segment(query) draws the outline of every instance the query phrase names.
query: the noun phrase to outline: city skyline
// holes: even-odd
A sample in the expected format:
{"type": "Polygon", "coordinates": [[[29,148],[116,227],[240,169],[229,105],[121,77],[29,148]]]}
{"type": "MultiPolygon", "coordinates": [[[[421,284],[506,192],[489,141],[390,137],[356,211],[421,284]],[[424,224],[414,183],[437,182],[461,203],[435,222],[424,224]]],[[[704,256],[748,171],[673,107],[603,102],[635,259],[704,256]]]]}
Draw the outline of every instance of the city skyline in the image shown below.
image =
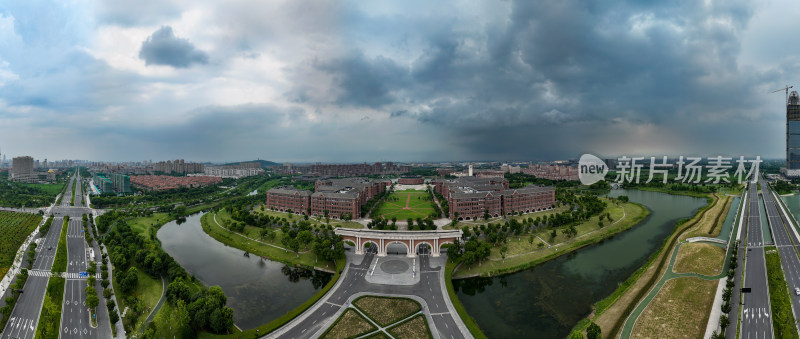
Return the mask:
{"type": "Polygon", "coordinates": [[[238,161],[257,158],[285,162],[460,161],[516,159],[569,159],[584,153],[615,155],[724,154],[781,158],[784,153],[784,95],[769,92],[794,82],[800,68],[800,45],[788,43],[800,26],[791,14],[800,11],[800,5],[791,1],[675,4],[667,3],[504,2],[492,1],[417,5],[289,2],[258,4],[245,1],[213,2],[154,1],[132,4],[108,1],[79,1],[70,4],[14,2],[0,5],[0,143],[6,153],[44,158],[91,159],[114,161],[184,159],[196,161],[238,161]],[[762,138],[741,138],[754,131],[762,138]]]}

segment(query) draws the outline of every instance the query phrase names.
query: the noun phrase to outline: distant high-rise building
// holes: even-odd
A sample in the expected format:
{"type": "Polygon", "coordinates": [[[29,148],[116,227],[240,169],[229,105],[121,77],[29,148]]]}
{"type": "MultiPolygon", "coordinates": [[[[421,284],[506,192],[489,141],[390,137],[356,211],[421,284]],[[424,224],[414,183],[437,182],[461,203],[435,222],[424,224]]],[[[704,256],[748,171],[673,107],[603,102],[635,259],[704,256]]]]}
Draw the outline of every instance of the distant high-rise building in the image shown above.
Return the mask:
{"type": "Polygon", "coordinates": [[[786,105],[786,164],[787,176],[795,177],[800,176],[800,96],[797,91],[792,91],[788,98],[786,105]]]}
{"type": "Polygon", "coordinates": [[[22,156],[18,157],[14,157],[12,160],[12,168],[10,174],[11,180],[22,181],[32,181],[36,179],[36,177],[34,174],[34,161],[32,157],[28,156],[22,156]]]}

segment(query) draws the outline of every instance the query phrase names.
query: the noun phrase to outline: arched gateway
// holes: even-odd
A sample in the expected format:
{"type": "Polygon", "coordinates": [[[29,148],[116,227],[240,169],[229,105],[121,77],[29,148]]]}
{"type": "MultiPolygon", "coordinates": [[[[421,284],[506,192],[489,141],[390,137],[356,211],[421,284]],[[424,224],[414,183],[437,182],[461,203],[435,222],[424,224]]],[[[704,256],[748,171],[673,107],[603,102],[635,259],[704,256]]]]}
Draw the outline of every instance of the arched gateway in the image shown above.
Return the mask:
{"type": "Polygon", "coordinates": [[[421,243],[428,244],[431,248],[431,254],[434,258],[440,256],[441,250],[441,246],[448,243],[453,243],[456,239],[460,240],[462,236],[462,231],[458,230],[413,231],[392,231],[361,229],[352,229],[338,228],[334,230],[336,234],[342,236],[344,241],[352,241],[355,245],[356,254],[364,254],[364,246],[367,242],[377,244],[378,250],[378,256],[387,256],[387,246],[393,243],[401,243],[407,246],[407,257],[416,257],[416,247],[421,243]]]}

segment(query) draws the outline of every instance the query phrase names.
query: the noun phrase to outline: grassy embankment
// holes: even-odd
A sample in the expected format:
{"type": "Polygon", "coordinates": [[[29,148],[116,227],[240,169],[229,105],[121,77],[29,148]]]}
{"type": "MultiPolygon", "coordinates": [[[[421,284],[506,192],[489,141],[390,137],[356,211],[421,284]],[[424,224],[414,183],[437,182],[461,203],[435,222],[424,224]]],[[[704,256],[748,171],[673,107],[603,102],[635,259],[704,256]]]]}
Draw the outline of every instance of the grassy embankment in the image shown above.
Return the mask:
{"type": "Polygon", "coordinates": [[[221,211],[216,214],[218,220],[214,220],[214,213],[209,213],[202,216],[201,221],[202,227],[205,232],[215,239],[225,244],[271,260],[294,266],[314,267],[328,271],[333,271],[335,268],[332,263],[324,262],[318,262],[315,254],[310,249],[310,245],[306,248],[301,248],[297,254],[291,251],[287,251],[273,246],[282,247],[280,240],[283,236],[280,230],[275,230],[276,234],[275,239],[271,240],[265,239],[257,241],[251,239],[260,239],[258,232],[260,228],[249,226],[245,227],[244,235],[222,227],[223,221],[228,218],[226,211],[221,211]]]}
{"type": "Polygon", "coordinates": [[[642,205],[629,202],[620,204],[609,202],[607,208],[602,214],[610,213],[613,222],[602,227],[598,226],[598,216],[594,216],[576,226],[577,233],[576,237],[568,237],[559,231],[554,239],[550,237],[551,230],[545,229],[534,231],[535,237],[533,243],[529,241],[529,235],[519,236],[509,236],[507,245],[508,249],[505,260],[503,260],[498,248],[492,248],[489,260],[466,267],[460,267],[455,273],[455,278],[469,277],[478,275],[488,276],[508,273],[528,268],[591,244],[595,243],[626,230],[636,225],[648,215],[649,211],[642,205]],[[542,247],[538,247],[541,242],[542,247]]]}
{"type": "Polygon", "coordinates": [[[706,243],[683,243],[679,249],[675,264],[673,268],[673,272],[678,273],[696,273],[708,276],[714,276],[720,273],[726,252],[725,249],[719,246],[706,243]]]}
{"type": "Polygon", "coordinates": [[[774,334],[776,338],[798,338],[797,328],[794,319],[790,297],[790,293],[785,280],[779,253],[774,246],[764,248],[766,261],[772,319],[774,334]]]}
{"type": "Polygon", "coordinates": [[[45,298],[42,305],[42,309],[37,328],[35,338],[58,338],[60,333],[59,329],[61,317],[63,296],[66,279],[61,277],[50,277],[48,283],[45,298]]]}
{"type": "Polygon", "coordinates": [[[719,200],[716,195],[706,196],[708,204],[697,211],[693,218],[680,220],[675,227],[675,231],[665,240],[663,245],[652,255],[648,261],[627,279],[610,295],[594,304],[592,313],[573,328],[573,331],[583,331],[591,321],[599,325],[606,337],[618,335],[627,317],[636,306],[639,301],[650,291],[664,273],[668,265],[672,250],[678,242],[679,237],[686,232],[697,228],[705,219],[707,211],[714,207],[719,200]]]}
{"type": "MultiPolygon", "coordinates": [[[[126,296],[133,296],[141,301],[145,310],[155,307],[162,294],[163,288],[161,280],[150,276],[137,268],[136,272],[138,280],[136,287],[130,294],[124,296],[121,292],[117,292],[118,296],[117,300],[119,309],[122,313],[128,305],[126,296]]],[[[139,326],[147,319],[149,312],[142,312],[131,326],[134,330],[131,333],[135,333],[139,330],[139,326]]],[[[115,272],[112,283],[115,291],[123,291],[119,286],[118,278],[124,272],[115,272]]]]}
{"type": "MultiPolygon", "coordinates": [[[[680,335],[690,337],[700,337],[704,335],[719,280],[707,280],[699,278],[682,277],[670,280],[665,283],[637,319],[631,337],[647,337],[661,335],[672,337],[680,335]]],[[[714,244],[702,243],[681,243],[673,269],[673,273],[695,273],[707,276],[715,276],[721,272],[726,252],[725,248],[714,244]]],[[[694,236],[718,236],[729,210],[733,199],[728,196],[722,196],[716,205],[708,210],[702,221],[678,238],[685,239],[694,236]]]]}
{"type": "Polygon", "coordinates": [[[670,279],[663,286],[659,292],[642,313],[638,319],[631,334],[631,338],[701,338],[704,334],[715,295],[718,281],[691,277],[670,279]]]}

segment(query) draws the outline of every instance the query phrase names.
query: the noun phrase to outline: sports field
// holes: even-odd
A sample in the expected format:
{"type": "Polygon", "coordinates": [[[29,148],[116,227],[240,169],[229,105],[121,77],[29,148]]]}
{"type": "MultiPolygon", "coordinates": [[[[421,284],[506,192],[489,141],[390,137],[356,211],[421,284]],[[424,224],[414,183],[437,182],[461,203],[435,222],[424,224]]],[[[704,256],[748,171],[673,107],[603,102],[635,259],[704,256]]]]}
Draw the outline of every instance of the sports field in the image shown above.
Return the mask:
{"type": "Polygon", "coordinates": [[[405,190],[403,191],[395,191],[383,200],[381,204],[373,214],[373,217],[381,216],[387,219],[391,219],[395,216],[398,221],[404,221],[410,218],[425,218],[435,212],[434,211],[433,203],[428,192],[416,190],[405,190]]]}

